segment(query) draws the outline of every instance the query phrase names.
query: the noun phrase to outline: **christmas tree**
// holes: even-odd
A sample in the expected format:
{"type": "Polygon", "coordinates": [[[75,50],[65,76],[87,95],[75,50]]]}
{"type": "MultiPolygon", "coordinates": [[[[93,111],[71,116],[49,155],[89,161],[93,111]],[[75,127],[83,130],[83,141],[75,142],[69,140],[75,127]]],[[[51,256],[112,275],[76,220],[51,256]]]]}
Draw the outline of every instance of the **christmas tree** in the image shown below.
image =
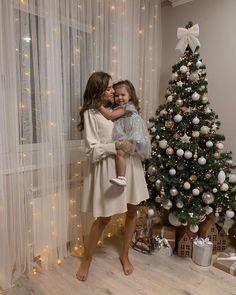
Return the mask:
{"type": "Polygon", "coordinates": [[[179,28],[177,34],[179,41],[177,48],[182,52],[179,61],[172,68],[172,77],[169,83],[165,97],[167,101],[157,109],[155,117],[150,118],[151,126],[149,130],[152,139],[152,158],[146,162],[146,174],[150,197],[149,203],[154,204],[158,210],[167,209],[169,221],[174,226],[189,225],[191,232],[197,232],[199,228],[198,224],[210,216],[216,221],[224,222],[226,217],[235,220],[236,212],[236,175],[232,172],[235,167],[232,161],[232,153],[223,151],[225,137],[217,132],[220,126],[217,114],[210,108],[207,87],[206,70],[199,53],[200,43],[197,38],[199,27],[189,22],[185,28],[179,28]]]}

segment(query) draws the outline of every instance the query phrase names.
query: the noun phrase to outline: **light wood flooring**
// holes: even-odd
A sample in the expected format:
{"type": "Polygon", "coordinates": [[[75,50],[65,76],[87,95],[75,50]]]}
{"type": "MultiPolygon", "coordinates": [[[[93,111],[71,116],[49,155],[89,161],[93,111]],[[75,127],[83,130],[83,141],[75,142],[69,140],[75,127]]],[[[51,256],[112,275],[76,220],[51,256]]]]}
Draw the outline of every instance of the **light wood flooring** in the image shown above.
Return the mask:
{"type": "Polygon", "coordinates": [[[94,257],[87,282],[80,282],[74,277],[79,264],[79,258],[70,256],[59,267],[42,274],[38,274],[29,278],[25,277],[21,278],[12,289],[4,294],[11,295],[93,295],[160,295],[165,294],[177,295],[181,294],[190,295],[236,295],[236,277],[226,273],[212,266],[208,267],[202,267],[194,264],[190,258],[182,258],[175,255],[168,257],[159,255],[156,253],[152,255],[143,254],[131,249],[130,252],[130,259],[133,263],[135,267],[134,273],[130,276],[124,276],[119,260],[120,240],[113,238],[100,247],[94,257]]]}

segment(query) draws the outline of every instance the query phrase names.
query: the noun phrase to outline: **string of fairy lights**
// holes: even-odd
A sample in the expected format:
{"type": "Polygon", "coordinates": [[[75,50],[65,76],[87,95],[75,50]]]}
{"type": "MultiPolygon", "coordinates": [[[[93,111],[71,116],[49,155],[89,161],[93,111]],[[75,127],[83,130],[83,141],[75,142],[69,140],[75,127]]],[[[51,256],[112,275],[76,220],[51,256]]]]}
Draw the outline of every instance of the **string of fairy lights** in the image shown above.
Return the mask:
{"type": "MultiPolygon", "coordinates": [[[[158,4],[154,4],[150,19],[146,25],[144,20],[135,28],[136,36],[133,36],[142,49],[138,54],[144,53],[145,46],[147,46],[148,54],[144,56],[138,56],[139,64],[135,65],[137,69],[137,73],[133,83],[137,85],[137,93],[140,98],[139,102],[146,120],[153,114],[153,105],[151,104],[155,97],[148,97],[144,99],[146,92],[149,96],[155,93],[155,86],[151,92],[152,85],[156,85],[157,77],[157,55],[155,52],[155,42],[158,20],[157,14],[158,10],[158,4]],[[149,69],[149,73],[145,72],[144,67],[149,69]]],[[[17,32],[22,40],[18,40],[20,45],[16,50],[16,54],[20,64],[21,70],[21,85],[22,93],[21,98],[18,104],[19,113],[22,119],[26,119],[34,113],[41,112],[37,105],[31,105],[32,87],[31,88],[32,78],[32,38],[29,27],[29,18],[25,24],[20,24],[21,20],[20,15],[21,11],[30,13],[30,8],[32,4],[29,0],[20,0],[19,7],[19,16],[15,16],[16,27],[21,26],[21,32],[17,32]]],[[[84,251],[82,233],[81,217],[79,213],[80,206],[79,202],[82,192],[82,184],[83,178],[82,171],[83,161],[78,161],[70,165],[70,180],[73,185],[70,185],[69,202],[69,226],[73,240],[70,246],[71,250],[75,255],[82,256],[84,251]]],[[[114,81],[121,79],[122,61],[122,46],[117,41],[112,34],[108,39],[112,41],[110,47],[110,54],[109,71],[114,81]]],[[[114,19],[111,23],[111,30],[115,31],[117,25],[115,21],[116,17],[127,18],[127,8],[130,1],[124,0],[118,1],[110,1],[109,13],[112,19],[114,19]]],[[[95,53],[100,51],[96,50],[99,46],[99,31],[102,30],[104,23],[104,13],[102,9],[97,9],[97,15],[94,22],[90,28],[94,50],[95,53]]],[[[104,237],[108,238],[112,237],[123,228],[125,220],[123,215],[114,217],[105,230],[104,237]]],[[[72,70],[79,72],[79,62],[82,57],[81,43],[83,40],[81,36],[73,44],[73,57],[68,61],[72,70]]],[[[42,270],[47,263],[50,250],[49,245],[45,245],[41,250],[41,254],[34,259],[33,274],[36,274],[42,270]]],[[[49,221],[50,225],[51,234],[56,240],[57,234],[57,225],[54,218],[57,210],[58,198],[61,192],[55,192],[51,200],[52,220],[49,221]]],[[[74,109],[71,119],[72,138],[77,140],[80,136],[76,128],[77,122],[77,116],[80,109],[80,105],[74,109]]],[[[28,133],[28,127],[21,123],[20,144],[28,144],[32,143],[32,132],[28,133]]],[[[33,223],[38,217],[37,212],[34,208],[34,184],[30,183],[29,207],[33,217],[33,223]]],[[[21,154],[22,165],[25,167],[31,163],[32,159],[32,150],[28,150],[23,147],[21,154]]],[[[86,5],[84,1],[76,0],[71,1],[76,9],[77,16],[83,15],[86,5]]],[[[59,127],[56,120],[49,118],[47,125],[49,135],[53,136],[59,127]]],[[[89,74],[101,68],[102,58],[98,55],[93,58],[92,67],[89,74]]],[[[41,91],[41,99],[47,101],[54,95],[53,89],[45,89],[41,91]]],[[[46,151],[49,163],[56,164],[54,158],[56,151],[49,148],[46,151]]],[[[147,9],[145,0],[142,0],[140,8],[140,17],[144,18],[147,9]]],[[[29,226],[30,242],[28,246],[33,253],[33,240],[32,235],[33,229],[29,226]]],[[[50,50],[53,45],[50,40],[45,40],[45,48],[50,50]]],[[[60,27],[51,26],[53,34],[60,34],[60,27]]],[[[58,258],[56,264],[61,265],[64,259],[58,258]]],[[[96,0],[97,5],[103,5],[104,0],[96,0]]],[[[36,137],[36,143],[40,145],[40,138],[36,137]]],[[[100,240],[97,245],[102,245],[104,241],[100,240]]],[[[82,103],[82,97],[75,104],[82,103]]],[[[37,132],[40,133],[40,126],[37,125],[37,132]]],[[[80,94],[75,91],[75,98],[80,94]]]]}

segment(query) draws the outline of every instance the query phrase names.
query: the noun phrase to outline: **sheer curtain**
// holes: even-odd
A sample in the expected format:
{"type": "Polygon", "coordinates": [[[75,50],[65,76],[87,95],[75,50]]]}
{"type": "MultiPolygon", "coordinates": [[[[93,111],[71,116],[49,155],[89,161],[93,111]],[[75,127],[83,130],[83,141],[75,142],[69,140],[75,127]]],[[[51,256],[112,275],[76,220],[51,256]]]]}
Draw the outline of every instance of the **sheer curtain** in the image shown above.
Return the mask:
{"type": "Polygon", "coordinates": [[[81,216],[79,209],[82,183],[83,145],[82,137],[76,128],[78,115],[82,102],[82,96],[87,79],[93,71],[102,70],[111,73],[114,81],[121,79],[130,79],[134,84],[140,99],[142,115],[146,121],[157,107],[160,60],[160,0],[1,0],[0,5],[0,184],[0,288],[7,291],[24,272],[30,273],[37,268],[46,269],[58,264],[69,254],[68,242],[72,242],[74,249],[80,250],[83,232],[86,228],[86,224],[81,228],[81,216]]]}

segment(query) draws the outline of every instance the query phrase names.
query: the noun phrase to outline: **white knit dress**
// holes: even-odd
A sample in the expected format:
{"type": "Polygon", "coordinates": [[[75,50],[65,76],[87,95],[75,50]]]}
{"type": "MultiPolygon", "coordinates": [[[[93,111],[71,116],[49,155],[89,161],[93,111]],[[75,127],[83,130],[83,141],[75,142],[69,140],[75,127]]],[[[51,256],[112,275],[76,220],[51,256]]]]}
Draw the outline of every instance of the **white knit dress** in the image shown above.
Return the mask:
{"type": "Polygon", "coordinates": [[[137,204],[149,198],[148,192],[141,160],[137,154],[126,157],[126,175],[128,183],[126,187],[121,187],[110,183],[109,180],[116,177],[116,172],[115,157],[116,153],[115,144],[112,140],[113,122],[106,119],[98,110],[87,110],[84,114],[84,134],[86,150],[87,160],[84,166],[84,176],[83,191],[81,203],[82,207],[82,212],[92,212],[94,217],[107,217],[119,213],[123,213],[127,211],[127,204],[137,204]]]}

